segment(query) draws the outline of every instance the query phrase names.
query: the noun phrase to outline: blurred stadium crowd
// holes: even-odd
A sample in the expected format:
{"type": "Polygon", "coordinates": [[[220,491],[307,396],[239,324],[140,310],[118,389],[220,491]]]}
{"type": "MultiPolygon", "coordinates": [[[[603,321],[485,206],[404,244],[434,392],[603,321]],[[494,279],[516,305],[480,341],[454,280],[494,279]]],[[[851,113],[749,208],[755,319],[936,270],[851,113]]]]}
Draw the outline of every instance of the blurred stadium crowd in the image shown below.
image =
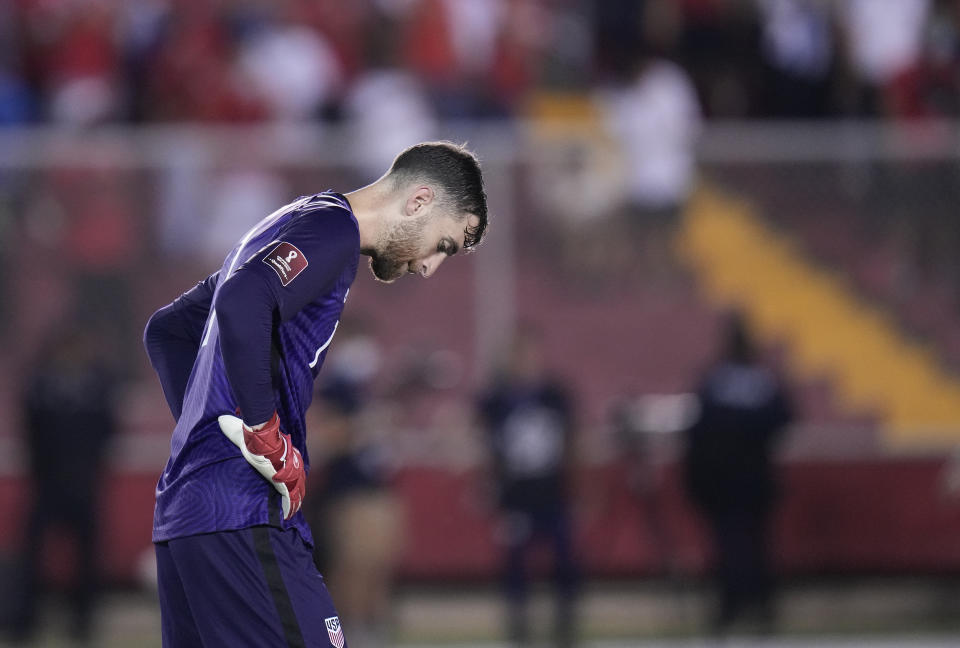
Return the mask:
{"type": "Polygon", "coordinates": [[[16,0],[0,6],[0,124],[51,123],[79,126],[121,122],[255,122],[267,120],[336,120],[353,110],[371,110],[370,97],[403,92],[412,110],[429,110],[441,118],[505,117],[525,114],[532,94],[543,91],[581,91],[631,75],[639,56],[667,57],[681,64],[692,79],[709,117],[783,117],[886,116],[904,118],[957,116],[960,54],[960,10],[952,0],[832,0],[362,0],[345,4],[331,0],[204,0],[68,1],[16,0]]]}
{"type": "MultiPolygon", "coordinates": [[[[98,581],[130,587],[149,581],[149,530],[154,483],[169,446],[170,420],[138,339],[147,316],[214,268],[241,231],[298,194],[351,189],[373,179],[404,145],[434,137],[469,138],[484,160],[494,217],[490,240],[473,256],[448,263],[428,284],[409,279],[385,289],[361,272],[309,414],[313,471],[305,508],[318,530],[317,553],[355,646],[380,646],[389,635],[393,577],[416,583],[501,583],[508,604],[502,631],[520,644],[532,635],[526,612],[531,580],[551,573],[536,544],[542,539],[555,556],[556,646],[572,645],[582,624],[577,611],[585,580],[654,578],[685,587],[717,565],[717,604],[712,615],[679,628],[725,630],[748,610],[763,633],[776,629],[775,575],[915,574],[948,579],[960,570],[960,461],[949,454],[960,441],[960,184],[956,118],[960,117],[960,1],[942,0],[15,0],[0,3],[0,353],[0,415],[21,424],[0,429],[0,582],[0,625],[35,626],[43,583],[70,584],[78,636],[91,633],[98,581]],[[75,471],[79,456],[85,466],[104,465],[113,487],[104,490],[97,471],[75,471]]],[[[950,593],[933,612],[934,622],[956,617],[950,593]]]]}

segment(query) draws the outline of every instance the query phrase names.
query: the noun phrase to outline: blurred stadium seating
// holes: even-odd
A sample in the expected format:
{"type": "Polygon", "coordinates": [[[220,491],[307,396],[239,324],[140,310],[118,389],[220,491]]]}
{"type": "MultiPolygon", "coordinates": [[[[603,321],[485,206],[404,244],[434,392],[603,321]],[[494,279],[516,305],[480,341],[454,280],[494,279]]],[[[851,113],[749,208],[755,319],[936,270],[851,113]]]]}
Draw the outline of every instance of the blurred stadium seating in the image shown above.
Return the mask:
{"type": "MultiPolygon", "coordinates": [[[[454,385],[431,396],[425,425],[454,427],[439,459],[430,443],[412,443],[398,482],[411,507],[415,530],[402,570],[415,579],[490,578],[495,564],[488,519],[469,506],[475,442],[465,430],[474,380],[490,368],[500,338],[519,320],[542,324],[557,371],[570,377],[580,401],[584,481],[582,538],[590,572],[600,577],[653,574],[663,567],[643,538],[644,518],[626,492],[607,413],[623,395],[680,393],[693,389],[698,371],[711,359],[719,313],[731,303],[744,303],[776,361],[790,377],[801,414],[786,455],[790,485],[783,520],[782,566],[795,572],[953,570],[960,560],[953,541],[960,524],[960,503],[943,490],[945,462],[960,433],[956,379],[936,338],[920,338],[900,317],[910,313],[871,295],[845,265],[817,252],[814,224],[806,184],[793,182],[798,163],[829,177],[831,168],[851,164],[826,148],[813,161],[810,146],[797,163],[763,166],[763,181],[749,185],[742,168],[772,154],[788,160],[797,130],[788,125],[763,129],[764,148],[752,162],[743,150],[725,157],[708,146],[727,134],[722,124],[707,129],[702,187],[690,202],[676,244],[689,269],[668,294],[643,282],[587,284],[573,277],[551,242],[563,226],[536,207],[539,188],[526,180],[542,153],[558,146],[555,134],[545,147],[540,130],[459,124],[443,131],[474,142],[487,164],[496,227],[480,255],[456,262],[424,286],[412,281],[385,288],[361,275],[350,305],[376,323],[387,368],[398,368],[409,351],[452,350],[460,367],[454,385]],[[461,420],[429,419],[446,406],[460,412],[461,420]],[[763,202],[775,184],[776,213],[763,202]],[[833,470],[844,476],[833,486],[833,470]]],[[[130,283],[123,296],[110,283],[95,284],[105,299],[124,297],[130,320],[110,342],[130,373],[122,409],[124,436],[118,445],[110,498],[110,576],[121,583],[133,580],[139,553],[149,547],[152,484],[165,457],[170,420],[138,346],[139,326],[155,306],[172,298],[214,266],[220,226],[209,209],[194,208],[177,222],[164,210],[175,194],[214,197],[242,151],[245,177],[264,176],[287,188],[285,196],[362,182],[346,157],[342,131],[291,127],[206,130],[166,127],[62,135],[43,130],[0,133],[6,203],[12,216],[6,252],[10,268],[35,268],[6,285],[15,308],[6,315],[6,411],[16,418],[17,368],[28,362],[45,329],[70,311],[77,273],[122,243],[114,262],[130,283]],[[107,234],[110,222],[83,224],[84,215],[104,217],[96,202],[101,188],[136,228],[107,234]],[[76,228],[91,227],[91,251],[77,250],[76,228]]],[[[675,447],[669,443],[652,469],[663,472],[662,493],[685,569],[700,572],[706,560],[674,471],[675,447]]],[[[11,520],[23,502],[17,434],[7,430],[0,493],[11,520]]],[[[857,223],[834,212],[830,220],[839,238],[857,223]]],[[[18,528],[10,524],[0,539],[11,550],[18,528]]],[[[575,149],[591,142],[575,135],[562,143],[575,149]]],[[[741,124],[742,137],[757,135],[741,124]]]]}
{"type": "MultiPolygon", "coordinates": [[[[409,278],[387,288],[360,271],[347,310],[366,319],[383,353],[374,393],[388,402],[407,378],[415,388],[390,406],[397,491],[407,507],[409,534],[399,571],[404,585],[490,586],[499,568],[494,519],[477,486],[481,443],[471,421],[474,392],[497,362],[500,346],[520,322],[541,328],[552,365],[574,388],[580,427],[576,505],[578,542],[588,578],[621,584],[703,578],[711,564],[706,536],[682,490],[677,430],[649,434],[647,463],[631,466],[610,413],[624,399],[689,393],[714,355],[726,309],[739,306],[759,333],[765,357],[786,377],[798,413],[781,454],[785,497],[777,519],[777,567],[794,582],[915,576],[932,588],[949,581],[937,604],[951,609],[960,561],[960,177],[960,10],[951,2],[916,0],[857,2],[443,0],[151,2],[16,2],[0,4],[0,418],[13,423],[0,429],[0,559],[15,557],[29,500],[21,426],[23,381],[47,336],[66,320],[96,329],[124,386],[103,516],[103,564],[110,585],[139,588],[149,550],[154,486],[168,451],[171,420],[138,339],[148,315],[216,267],[239,232],[293,197],[330,188],[345,191],[369,182],[399,148],[422,138],[467,140],[483,159],[493,220],[489,238],[476,255],[455,259],[426,284],[409,278]],[[647,227],[667,210],[634,203],[636,152],[669,163],[666,184],[682,193],[664,239],[647,227]],[[610,105],[639,100],[647,129],[617,130],[610,105]],[[649,496],[636,496],[636,471],[643,472],[649,496]],[[864,24],[886,39],[878,49],[864,24]],[[700,108],[684,112],[689,93],[700,108]]],[[[67,582],[74,566],[69,542],[55,537],[46,552],[49,576],[67,582]]]]}

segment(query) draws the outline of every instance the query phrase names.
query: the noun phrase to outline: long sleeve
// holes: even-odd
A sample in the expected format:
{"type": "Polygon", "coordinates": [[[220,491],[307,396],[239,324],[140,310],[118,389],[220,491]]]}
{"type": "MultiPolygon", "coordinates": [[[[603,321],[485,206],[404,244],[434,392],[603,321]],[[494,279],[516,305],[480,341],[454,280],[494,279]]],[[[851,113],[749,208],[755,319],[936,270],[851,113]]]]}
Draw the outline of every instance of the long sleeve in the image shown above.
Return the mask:
{"type": "Polygon", "coordinates": [[[219,276],[216,272],[173,302],[155,312],[148,321],[144,334],[144,344],[151,363],[157,373],[170,410],[176,420],[180,417],[187,385],[197,354],[219,276]]]}
{"type": "Polygon", "coordinates": [[[268,286],[258,275],[250,273],[238,273],[225,282],[217,296],[216,309],[220,333],[220,346],[227,378],[235,395],[244,420],[250,425],[256,425],[269,420],[275,408],[272,386],[271,362],[273,319],[276,305],[268,286]]]}
{"type": "Polygon", "coordinates": [[[271,359],[274,326],[291,318],[330,288],[358,247],[359,238],[356,224],[347,213],[332,215],[306,214],[298,219],[275,240],[253,255],[226,280],[218,291],[215,306],[220,334],[219,342],[227,377],[245,422],[249,425],[256,425],[267,421],[276,408],[272,386],[271,359]]]}

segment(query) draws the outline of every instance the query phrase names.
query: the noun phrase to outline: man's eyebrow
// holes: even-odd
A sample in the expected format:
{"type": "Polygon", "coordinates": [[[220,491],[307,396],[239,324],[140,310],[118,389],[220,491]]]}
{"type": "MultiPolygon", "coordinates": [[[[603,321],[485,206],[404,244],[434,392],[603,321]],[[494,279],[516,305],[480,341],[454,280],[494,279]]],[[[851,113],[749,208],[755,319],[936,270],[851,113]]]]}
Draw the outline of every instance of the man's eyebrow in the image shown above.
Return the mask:
{"type": "Polygon", "coordinates": [[[443,240],[449,245],[449,250],[448,256],[453,256],[459,251],[459,247],[457,243],[449,236],[445,236],[443,240]]]}

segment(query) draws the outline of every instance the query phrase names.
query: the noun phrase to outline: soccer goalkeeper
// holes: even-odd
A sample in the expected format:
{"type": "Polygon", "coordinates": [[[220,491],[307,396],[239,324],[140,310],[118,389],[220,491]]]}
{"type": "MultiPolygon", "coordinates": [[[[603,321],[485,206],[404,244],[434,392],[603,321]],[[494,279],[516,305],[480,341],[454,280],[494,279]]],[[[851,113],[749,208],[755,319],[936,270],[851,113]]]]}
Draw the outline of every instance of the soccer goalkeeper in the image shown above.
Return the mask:
{"type": "Polygon", "coordinates": [[[362,254],[369,256],[374,277],[388,283],[408,272],[430,277],[447,257],[476,246],[486,230],[487,212],[482,176],[476,157],[463,147],[445,141],[418,144],[402,152],[385,175],[372,184],[345,195],[329,192],[302,197],[274,212],[245,234],[227,255],[220,269],[149,318],[144,343],[175,421],[170,457],[157,484],[153,536],[157,555],[163,646],[345,646],[344,633],[329,595],[311,559],[312,536],[300,510],[309,463],[304,422],[316,379],[333,338],[362,254]]]}

